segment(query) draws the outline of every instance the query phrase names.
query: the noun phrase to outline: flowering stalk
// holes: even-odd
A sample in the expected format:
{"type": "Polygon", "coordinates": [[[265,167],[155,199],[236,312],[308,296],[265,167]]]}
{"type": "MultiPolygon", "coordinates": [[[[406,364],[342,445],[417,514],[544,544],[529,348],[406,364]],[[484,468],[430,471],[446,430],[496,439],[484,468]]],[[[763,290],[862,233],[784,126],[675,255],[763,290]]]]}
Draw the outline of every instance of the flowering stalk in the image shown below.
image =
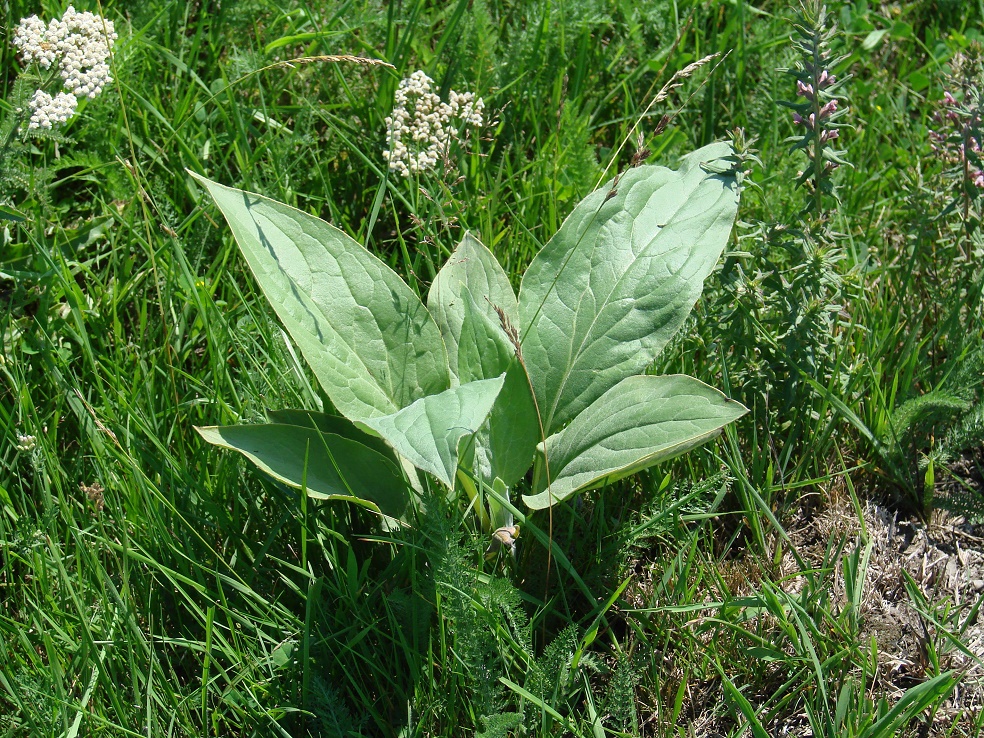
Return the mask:
{"type": "Polygon", "coordinates": [[[794,150],[801,149],[807,154],[808,165],[800,175],[797,184],[807,186],[812,194],[809,209],[820,219],[823,212],[823,194],[834,195],[834,189],[829,175],[842,164],[846,164],[843,150],[836,149],[832,143],[840,138],[840,130],[846,126],[838,121],[848,112],[841,91],[845,78],[839,79],[830,71],[845,58],[832,56],[830,46],[837,28],[828,22],[826,7],[812,0],[802,6],[799,18],[792,24],[796,34],[791,42],[801,56],[795,67],[786,71],[796,78],[796,101],[780,103],[793,110],[792,121],[802,132],[790,138],[794,150]]]}
{"type": "Polygon", "coordinates": [[[960,203],[965,227],[975,229],[981,216],[973,211],[973,205],[984,196],[984,157],[981,150],[982,137],[984,133],[984,103],[980,86],[984,77],[984,61],[972,52],[956,54],[951,63],[953,72],[946,81],[950,89],[946,90],[933,117],[935,128],[929,131],[930,147],[947,167],[948,177],[954,182],[955,197],[948,210],[960,203]]]}

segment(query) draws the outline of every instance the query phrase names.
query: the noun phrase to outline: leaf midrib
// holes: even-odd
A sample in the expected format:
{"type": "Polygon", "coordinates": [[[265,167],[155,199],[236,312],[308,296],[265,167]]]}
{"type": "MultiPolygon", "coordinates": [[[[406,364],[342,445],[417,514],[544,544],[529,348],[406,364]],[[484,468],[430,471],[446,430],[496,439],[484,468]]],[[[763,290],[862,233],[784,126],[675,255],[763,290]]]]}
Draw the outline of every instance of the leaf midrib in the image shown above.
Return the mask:
{"type": "MultiPolygon", "coordinates": [[[[710,178],[700,178],[695,186],[687,193],[687,197],[683,198],[680,205],[659,229],[650,241],[631,261],[615,281],[611,289],[605,297],[588,326],[575,350],[575,340],[570,343],[571,349],[568,353],[567,368],[564,373],[557,391],[547,419],[546,428],[551,428],[561,399],[578,360],[583,355],[585,345],[604,309],[609,304],[611,296],[615,294],[633,265],[638,262],[642,255],[651,248],[668,225],[673,222],[674,217],[688,204],[689,196],[705,182],[710,181],[710,178]]],[[[582,303],[586,294],[591,291],[589,273],[589,286],[582,292],[578,302],[578,309],[582,303]]],[[[609,218],[599,229],[599,235],[602,228],[607,228],[611,221],[609,218]]],[[[630,237],[636,223],[637,213],[633,218],[632,226],[630,230],[630,237]]],[[[645,180],[641,180],[636,186],[641,185],[645,180]]],[[[685,176],[677,178],[685,180],[685,176]]],[[[716,205],[720,197],[713,203],[716,205]]]]}

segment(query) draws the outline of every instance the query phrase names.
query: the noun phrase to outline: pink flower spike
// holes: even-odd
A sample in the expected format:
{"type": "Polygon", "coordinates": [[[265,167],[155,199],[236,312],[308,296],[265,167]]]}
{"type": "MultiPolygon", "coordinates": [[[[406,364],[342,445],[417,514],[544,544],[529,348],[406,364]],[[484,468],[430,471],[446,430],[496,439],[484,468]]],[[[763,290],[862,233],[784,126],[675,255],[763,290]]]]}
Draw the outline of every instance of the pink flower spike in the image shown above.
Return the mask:
{"type": "Polygon", "coordinates": [[[814,89],[812,85],[802,83],[802,80],[797,80],[797,95],[804,97],[808,99],[812,100],[814,95],[814,89]]]}

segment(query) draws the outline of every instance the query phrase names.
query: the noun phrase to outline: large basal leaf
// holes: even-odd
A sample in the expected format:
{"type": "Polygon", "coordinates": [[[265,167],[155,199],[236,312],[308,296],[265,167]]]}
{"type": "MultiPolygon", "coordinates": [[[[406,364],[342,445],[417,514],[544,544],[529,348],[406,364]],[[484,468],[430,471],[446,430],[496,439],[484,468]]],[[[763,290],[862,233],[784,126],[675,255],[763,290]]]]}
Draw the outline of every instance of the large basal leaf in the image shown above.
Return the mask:
{"type": "Polygon", "coordinates": [[[364,424],[376,432],[416,467],[435,476],[449,487],[453,487],[458,465],[460,439],[475,434],[486,420],[503,385],[504,375],[496,378],[466,383],[438,394],[422,398],[394,414],[365,420],[364,424]]]}
{"type": "Polygon", "coordinates": [[[448,389],[450,381],[445,348],[438,327],[416,294],[391,269],[343,232],[316,217],[264,197],[221,185],[195,175],[210,193],[231,227],[235,238],[261,288],[336,408],[353,421],[391,414],[422,397],[448,389]]]}
{"type": "Polygon", "coordinates": [[[452,375],[458,376],[458,344],[465,312],[462,290],[468,288],[482,311],[498,326],[500,322],[494,307],[500,308],[514,327],[518,328],[518,303],[507,276],[495,257],[483,244],[470,234],[466,234],[437,275],[428,292],[427,305],[445,340],[452,375]]]}
{"type": "Polygon", "coordinates": [[[679,329],[702,291],[704,280],[718,260],[729,237],[737,211],[738,193],[735,177],[730,171],[732,150],[726,142],[707,146],[686,157],[678,171],[648,165],[630,169],[615,183],[609,182],[581,202],[532,262],[523,279],[519,300],[525,358],[548,435],[555,432],[622,379],[641,372],[679,329]]]}
{"type": "Polygon", "coordinates": [[[267,410],[266,415],[269,422],[275,424],[283,424],[317,429],[324,434],[334,434],[360,443],[390,459],[396,464],[398,460],[390,446],[378,436],[370,435],[359,428],[350,420],[345,417],[302,409],[283,409],[279,410],[267,410]]]}
{"type": "Polygon", "coordinates": [[[275,423],[250,425],[201,427],[195,428],[205,440],[217,446],[237,451],[247,457],[263,471],[289,486],[300,489],[303,485],[309,495],[316,498],[348,500],[365,504],[393,518],[401,518],[410,500],[407,486],[394,463],[378,452],[356,441],[333,434],[324,434],[313,428],[275,423]]]}
{"type": "Polygon", "coordinates": [[[593,488],[624,477],[696,447],[718,434],[723,427],[748,412],[744,406],[694,378],[682,375],[660,376],[642,375],[627,378],[609,390],[575,418],[566,428],[546,440],[545,451],[551,479],[548,490],[545,475],[533,481],[535,494],[523,497],[529,508],[540,509],[568,498],[581,490],[593,488]]]}
{"type": "Polygon", "coordinates": [[[471,457],[473,473],[490,485],[497,477],[508,487],[512,487],[526,472],[532,464],[536,446],[540,438],[535,406],[526,371],[516,355],[516,348],[504,332],[497,317],[489,316],[468,288],[462,286],[460,298],[464,311],[458,344],[458,363],[461,383],[496,377],[505,372],[505,380],[486,423],[475,436],[471,457]]]}

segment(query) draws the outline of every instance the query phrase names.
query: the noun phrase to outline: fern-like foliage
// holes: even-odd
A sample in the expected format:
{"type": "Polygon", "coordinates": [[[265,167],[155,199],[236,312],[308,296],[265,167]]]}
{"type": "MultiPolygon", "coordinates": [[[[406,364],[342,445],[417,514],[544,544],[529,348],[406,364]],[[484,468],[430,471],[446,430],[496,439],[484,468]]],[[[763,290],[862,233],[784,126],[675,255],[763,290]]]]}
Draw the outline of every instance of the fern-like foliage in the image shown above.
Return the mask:
{"type": "Polygon", "coordinates": [[[623,655],[617,661],[608,684],[604,703],[608,719],[608,728],[634,735],[638,734],[638,719],[636,707],[637,702],[636,689],[640,682],[641,678],[640,670],[635,667],[628,658],[623,655]]]}
{"type": "Polygon", "coordinates": [[[980,457],[984,446],[984,345],[979,345],[973,351],[963,352],[955,359],[949,359],[943,370],[950,369],[946,379],[937,387],[898,406],[891,417],[889,430],[880,439],[884,470],[901,486],[918,499],[925,514],[935,504],[947,509],[976,518],[984,518],[984,490],[979,481],[967,480],[958,472],[950,472],[960,491],[953,491],[953,485],[940,478],[939,469],[952,465],[963,457],[980,457]],[[943,481],[952,491],[937,500],[935,487],[938,481],[943,481]]]}
{"type": "Polygon", "coordinates": [[[475,732],[475,738],[507,738],[511,732],[516,731],[523,724],[523,717],[522,713],[512,712],[507,712],[482,717],[482,721],[485,725],[485,730],[475,732]]]}

